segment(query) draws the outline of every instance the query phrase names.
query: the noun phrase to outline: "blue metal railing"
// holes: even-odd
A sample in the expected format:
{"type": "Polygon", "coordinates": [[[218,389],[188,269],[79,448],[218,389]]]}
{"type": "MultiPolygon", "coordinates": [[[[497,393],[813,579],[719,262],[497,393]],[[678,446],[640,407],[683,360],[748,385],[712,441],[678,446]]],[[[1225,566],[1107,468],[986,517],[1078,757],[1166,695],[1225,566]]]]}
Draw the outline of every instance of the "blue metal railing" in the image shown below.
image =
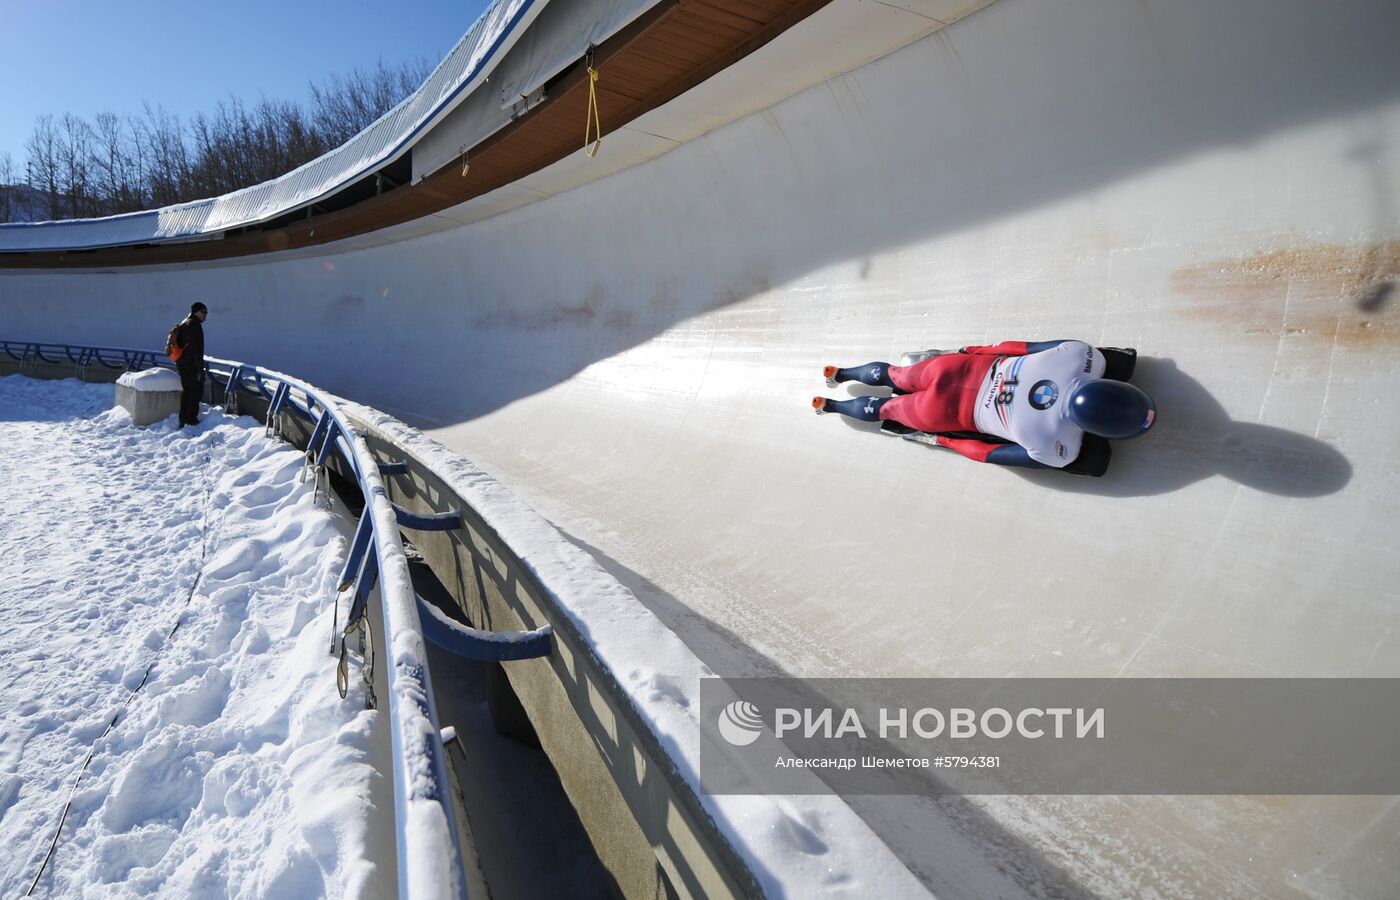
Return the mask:
{"type": "Polygon", "coordinates": [[[126,348],[79,346],[62,344],[0,340],[0,349],[8,358],[21,363],[21,369],[41,363],[56,364],[68,363],[74,365],[83,377],[92,367],[114,370],[131,370],[148,368],[160,365],[173,368],[173,364],[161,354],[155,351],[126,348]]]}
{"type": "MultiPolygon", "coordinates": [[[[399,889],[401,898],[465,898],[466,889],[455,809],[448,792],[447,764],[431,684],[424,637],[456,655],[497,662],[541,657],[550,653],[552,631],[548,625],[531,632],[495,633],[467,627],[444,615],[414,593],[399,529],[456,530],[462,527],[461,511],[421,515],[391,503],[382,477],[409,474],[407,460],[379,463],[333,402],[308,384],[284,374],[229,360],[207,359],[210,378],[223,381],[225,409],[235,413],[240,392],[259,395],[268,401],[267,429],[280,434],[282,413],[299,416],[313,425],[306,451],[307,465],[315,474],[318,497],[331,453],[339,454],[366,499],[338,586],[332,653],[339,637],[342,680],[345,672],[345,638],[359,631],[365,654],[366,699],[372,705],[371,663],[372,639],[365,639],[367,601],[377,582],[380,587],[382,638],[392,662],[386,671],[394,768],[399,889]],[[345,629],[338,628],[339,593],[354,588],[345,629]],[[433,805],[440,809],[445,828],[423,827],[422,823],[433,805]]],[[[74,365],[82,376],[95,365],[112,370],[175,367],[163,354],[149,350],[0,340],[0,352],[24,368],[44,363],[74,365]]]]}

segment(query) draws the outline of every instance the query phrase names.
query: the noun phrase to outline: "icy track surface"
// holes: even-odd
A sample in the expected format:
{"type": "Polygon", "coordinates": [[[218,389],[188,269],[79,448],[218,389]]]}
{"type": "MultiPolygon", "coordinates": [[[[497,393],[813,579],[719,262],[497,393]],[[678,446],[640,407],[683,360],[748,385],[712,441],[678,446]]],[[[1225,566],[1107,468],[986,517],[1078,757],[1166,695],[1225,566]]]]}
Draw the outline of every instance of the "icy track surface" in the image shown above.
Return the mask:
{"type": "MultiPolygon", "coordinates": [[[[483,199],[506,206],[543,188],[551,197],[485,219],[464,208],[371,239],[221,263],[83,271],[10,271],[0,278],[0,319],[12,337],[148,347],[195,296],[211,306],[210,350],[288,372],[401,418],[472,461],[595,557],[717,674],[843,677],[1394,677],[1400,674],[1400,414],[1400,3],[1292,0],[999,0],[948,27],[591,184],[556,193],[558,170],[483,199]],[[859,389],[824,390],[821,366],[892,359],[905,350],[1063,337],[1139,349],[1135,381],[1159,403],[1153,433],[1117,447],[1105,479],[1006,471],[811,414],[812,395],[848,396],[859,389]]],[[[930,891],[945,897],[1400,897],[1400,799],[1385,797],[862,797],[850,803],[930,891]]],[[[831,60],[857,36],[936,5],[836,0],[799,27],[716,78],[743,95],[802,56],[831,60]]],[[[693,125],[706,84],[629,126],[654,137],[693,125]]],[[[619,142],[610,134],[598,164],[611,165],[619,142]]]]}
{"type": "Polygon", "coordinates": [[[376,714],[336,695],[333,660],[325,653],[330,605],[346,543],[332,515],[315,507],[310,484],[299,484],[300,453],[264,438],[259,422],[210,412],[201,427],[179,434],[171,419],[142,430],[112,404],[112,387],[0,376],[0,662],[0,897],[21,897],[39,870],[82,761],[97,741],[58,846],[34,894],[55,897],[287,897],[389,896],[393,891],[393,866],[369,861],[374,792],[381,777],[371,763],[376,714]],[[154,660],[149,679],[105,738],[98,738],[154,660]]]}

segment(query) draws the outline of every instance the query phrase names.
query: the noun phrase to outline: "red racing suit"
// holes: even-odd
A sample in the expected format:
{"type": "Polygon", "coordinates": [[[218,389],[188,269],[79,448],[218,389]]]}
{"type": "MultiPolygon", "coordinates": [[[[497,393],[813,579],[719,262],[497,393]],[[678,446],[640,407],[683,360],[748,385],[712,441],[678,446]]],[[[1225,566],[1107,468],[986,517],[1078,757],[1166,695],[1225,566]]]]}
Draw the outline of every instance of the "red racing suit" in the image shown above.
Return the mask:
{"type": "Polygon", "coordinates": [[[995,345],[966,347],[961,352],[940,355],[907,367],[890,366],[888,378],[904,394],[885,401],[878,415],[918,430],[937,434],[937,444],[984,463],[992,452],[1010,442],[1023,446],[1031,460],[1060,469],[1077,458],[1084,433],[1067,415],[1068,399],[1081,382],[1102,376],[1105,364],[1102,354],[1082,341],[1064,341],[1031,355],[1026,341],[1007,341],[995,345]],[[944,432],[968,432],[988,435],[990,439],[947,436],[944,432]]]}

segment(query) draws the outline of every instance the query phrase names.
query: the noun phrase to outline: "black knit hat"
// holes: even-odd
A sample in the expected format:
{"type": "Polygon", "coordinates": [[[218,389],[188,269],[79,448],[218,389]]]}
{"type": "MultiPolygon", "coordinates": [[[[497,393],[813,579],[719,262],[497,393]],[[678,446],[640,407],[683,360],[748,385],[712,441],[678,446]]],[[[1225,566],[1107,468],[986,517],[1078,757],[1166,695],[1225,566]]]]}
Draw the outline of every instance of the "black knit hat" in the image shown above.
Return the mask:
{"type": "Polygon", "coordinates": [[[203,302],[195,301],[191,307],[191,314],[208,311],[207,307],[203,302]]]}

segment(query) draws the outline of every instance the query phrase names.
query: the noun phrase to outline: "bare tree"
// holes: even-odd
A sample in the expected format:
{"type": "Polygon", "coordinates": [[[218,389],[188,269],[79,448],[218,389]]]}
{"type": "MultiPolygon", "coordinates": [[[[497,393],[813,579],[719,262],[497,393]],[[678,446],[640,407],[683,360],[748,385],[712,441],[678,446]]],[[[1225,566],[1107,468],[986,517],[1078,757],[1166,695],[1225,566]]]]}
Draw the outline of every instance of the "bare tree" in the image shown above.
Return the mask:
{"type": "Polygon", "coordinates": [[[51,115],[42,115],[37,118],[30,137],[26,143],[27,162],[26,167],[26,179],[31,188],[42,194],[44,202],[44,212],[49,219],[59,219],[62,215],[60,196],[60,172],[58,138],[51,115]]]}
{"type": "MultiPolygon", "coordinates": [[[[144,104],[144,115],[123,117],[111,112],[98,113],[92,125],[73,115],[38,117],[27,145],[26,177],[31,195],[39,197],[48,218],[109,215],[217,196],[273,179],[319,157],[369,126],[419,86],[431,69],[425,61],[416,60],[394,69],[380,61],[374,69],[333,76],[323,85],[311,84],[312,101],[310,111],[298,103],[261,97],[255,106],[233,96],[218,102],[211,114],[197,113],[186,122],[158,105],[144,104]]],[[[13,190],[0,197],[0,222],[24,209],[13,190]]],[[[0,176],[0,190],[8,178],[0,176]]]]}
{"type": "Polygon", "coordinates": [[[144,145],[149,164],[148,189],[151,203],[158,207],[178,203],[185,199],[195,199],[185,195],[189,182],[190,168],[183,130],[178,116],[168,113],[159,105],[153,108],[149,103],[144,105],[145,117],[138,122],[139,139],[144,145]]]}
{"type": "Polygon", "coordinates": [[[95,116],[93,169],[99,216],[139,210],[144,206],[142,159],[129,122],[111,112],[101,112],[95,116]]]}
{"type": "Polygon", "coordinates": [[[92,194],[90,168],[93,152],[93,135],[91,126],[84,120],[66,112],[59,121],[58,136],[59,189],[65,200],[66,215],[71,218],[96,216],[96,208],[92,194]]]}
{"type": "Polygon", "coordinates": [[[5,223],[13,220],[17,203],[14,166],[12,156],[7,152],[2,152],[0,156],[0,223],[5,223]]]}
{"type": "Polygon", "coordinates": [[[341,145],[381,117],[416,89],[425,80],[432,68],[421,58],[409,62],[396,69],[390,69],[381,58],[374,69],[368,70],[354,69],[345,75],[332,74],[323,85],[312,83],[310,87],[316,129],[332,147],[341,145]]]}
{"type": "Polygon", "coordinates": [[[321,155],[326,145],[307,125],[301,108],[293,103],[262,98],[255,107],[249,108],[239,98],[231,97],[219,103],[212,115],[197,114],[190,122],[191,186],[202,196],[218,195],[277,177],[321,155]]]}

